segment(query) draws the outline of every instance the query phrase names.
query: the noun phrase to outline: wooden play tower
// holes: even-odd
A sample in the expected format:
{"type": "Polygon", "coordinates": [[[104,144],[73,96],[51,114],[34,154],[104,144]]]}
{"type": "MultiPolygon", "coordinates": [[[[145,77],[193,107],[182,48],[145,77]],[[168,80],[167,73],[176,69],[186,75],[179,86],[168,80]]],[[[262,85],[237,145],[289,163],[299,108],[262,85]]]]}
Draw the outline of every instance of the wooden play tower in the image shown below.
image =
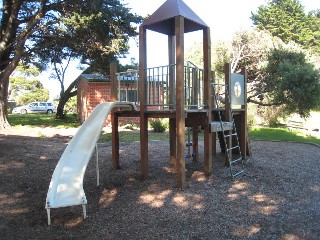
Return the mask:
{"type": "MultiPolygon", "coordinates": [[[[232,135],[232,128],[224,127],[226,122],[235,124],[240,131],[235,134],[240,143],[241,162],[245,157],[246,151],[246,105],[245,100],[240,102],[237,109],[232,109],[231,104],[226,95],[232,92],[230,66],[226,65],[225,81],[223,85],[225,89],[225,102],[223,110],[218,107],[214,92],[215,84],[214,75],[211,70],[211,53],[210,28],[181,0],[167,0],[159,9],[143,22],[139,30],[139,70],[137,74],[122,75],[115,72],[115,66],[111,66],[112,100],[118,102],[121,90],[123,95],[137,91],[135,102],[138,107],[138,111],[130,112],[115,111],[112,116],[113,139],[112,143],[113,149],[112,154],[113,168],[119,168],[119,142],[118,121],[119,117],[140,117],[141,176],[145,179],[148,174],[148,121],[152,118],[169,118],[170,150],[170,165],[175,167],[178,187],[183,188],[186,182],[185,172],[186,126],[192,129],[193,150],[198,152],[198,128],[202,128],[204,132],[204,172],[207,177],[212,173],[212,163],[216,148],[216,132],[225,130],[232,135]],[[153,68],[147,68],[147,36],[148,30],[157,32],[166,35],[168,40],[168,59],[169,65],[153,68]],[[191,64],[186,64],[184,56],[184,43],[185,33],[202,30],[203,36],[203,70],[191,64]],[[127,89],[121,88],[120,81],[125,81],[127,89]],[[233,115],[237,115],[237,123],[233,122],[233,115]]],[[[226,142],[227,152],[232,150],[231,138],[226,142]]],[[[236,89],[245,89],[245,78],[243,76],[241,86],[236,89]]],[[[198,155],[194,154],[194,161],[198,161],[198,155]]]]}

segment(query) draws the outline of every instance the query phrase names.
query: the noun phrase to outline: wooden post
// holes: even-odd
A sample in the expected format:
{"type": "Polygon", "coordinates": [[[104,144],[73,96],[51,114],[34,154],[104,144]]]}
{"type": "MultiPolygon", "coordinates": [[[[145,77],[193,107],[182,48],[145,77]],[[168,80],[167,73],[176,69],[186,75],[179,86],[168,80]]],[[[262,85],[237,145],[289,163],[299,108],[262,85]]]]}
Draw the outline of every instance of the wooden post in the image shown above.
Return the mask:
{"type": "Polygon", "coordinates": [[[172,167],[176,167],[176,120],[173,118],[169,118],[169,132],[170,140],[169,138],[170,144],[170,159],[169,166],[172,167]]]}
{"type": "MultiPolygon", "coordinates": [[[[227,97],[227,93],[229,97],[225,99],[225,121],[230,122],[232,121],[231,116],[231,110],[232,112],[231,105],[231,85],[230,87],[231,81],[231,68],[230,63],[226,63],[225,66],[225,79],[226,91],[227,91],[226,95],[227,97]]],[[[227,148],[231,148],[232,144],[232,137],[229,137],[227,141],[227,148]]],[[[227,152],[226,153],[225,161],[225,165],[228,166],[229,164],[228,156],[227,152]]],[[[231,158],[232,160],[232,151],[229,151],[230,160],[231,158]]],[[[232,130],[230,131],[228,131],[228,135],[230,135],[232,134],[232,130]]],[[[225,149],[225,151],[227,151],[229,150],[225,149]]]]}
{"type": "Polygon", "coordinates": [[[119,156],[119,140],[118,123],[118,115],[117,117],[114,113],[111,115],[112,131],[112,165],[113,169],[120,169],[119,156]]]}
{"type": "MultiPolygon", "coordinates": [[[[169,66],[169,103],[172,104],[174,103],[175,89],[175,74],[174,70],[175,70],[174,66],[175,62],[175,36],[171,35],[169,35],[168,38],[168,42],[169,66]]],[[[173,105],[170,105],[169,109],[171,109],[172,110],[174,108],[173,105]]]]}
{"type": "MultiPolygon", "coordinates": [[[[112,134],[112,165],[113,169],[118,169],[120,168],[119,159],[119,141],[118,122],[118,117],[114,115],[114,110],[112,110],[111,113],[112,134]]],[[[116,76],[117,66],[115,62],[111,62],[110,65],[110,70],[111,90],[111,99],[109,99],[113,102],[117,101],[117,81],[116,76]]]]}
{"type": "Polygon", "coordinates": [[[210,28],[205,28],[203,31],[203,45],[204,67],[204,104],[206,105],[208,117],[208,123],[205,125],[204,130],[204,172],[206,176],[209,176],[212,172],[212,134],[210,131],[209,123],[212,121],[212,110],[211,87],[211,49],[210,32],[210,28]]]}
{"type": "Polygon", "coordinates": [[[185,109],[184,102],[185,104],[184,87],[184,18],[181,16],[175,17],[176,53],[176,111],[177,143],[177,163],[176,167],[177,175],[177,181],[178,187],[183,188],[185,187],[185,156],[184,151],[185,153],[185,109]]]}
{"type": "Polygon", "coordinates": [[[244,77],[244,90],[243,88],[244,94],[244,105],[240,106],[242,107],[240,108],[244,110],[239,114],[241,114],[240,121],[240,127],[241,125],[240,132],[240,147],[243,159],[246,159],[247,151],[247,133],[248,129],[247,124],[247,77],[246,72],[244,68],[242,68],[241,71],[241,73],[244,77]]]}
{"type": "MultiPolygon", "coordinates": [[[[212,155],[215,156],[216,154],[217,149],[216,146],[217,138],[217,134],[218,133],[214,132],[212,134],[212,155]]],[[[213,90],[211,85],[211,94],[212,104],[212,108],[215,109],[217,108],[215,99],[213,98],[217,97],[213,95],[213,90]]],[[[215,82],[215,73],[213,70],[211,73],[211,80],[214,84],[215,82]]],[[[211,119],[212,121],[216,121],[214,114],[216,114],[216,112],[212,112],[211,115],[212,115],[212,119],[211,119]]]]}
{"type": "Polygon", "coordinates": [[[142,26],[140,26],[139,33],[139,78],[140,84],[139,82],[140,100],[140,145],[141,167],[141,175],[144,180],[148,174],[148,120],[147,116],[145,112],[146,110],[145,105],[146,91],[145,87],[146,81],[146,75],[145,70],[147,66],[146,43],[146,29],[142,26]]]}
{"type": "Polygon", "coordinates": [[[192,129],[192,141],[193,145],[192,150],[193,148],[193,153],[195,153],[195,156],[193,156],[193,161],[195,162],[199,162],[199,158],[198,153],[199,155],[198,146],[198,137],[199,133],[198,130],[198,126],[193,126],[192,129]]]}
{"type": "MultiPolygon", "coordinates": [[[[192,103],[193,105],[197,105],[199,104],[198,97],[199,92],[200,94],[199,81],[199,70],[194,68],[192,68],[192,82],[192,103]]],[[[192,148],[193,162],[199,162],[198,140],[198,134],[199,136],[198,127],[199,126],[192,126],[192,144],[193,144],[192,148]]],[[[195,106],[191,108],[197,109],[198,107],[195,106]]]]}
{"type": "MultiPolygon", "coordinates": [[[[174,88],[175,78],[174,68],[173,66],[175,63],[175,36],[173,35],[169,35],[168,38],[168,44],[169,64],[169,103],[171,104],[174,102],[174,98],[175,92],[174,94],[175,86],[174,88]]],[[[170,167],[176,167],[176,121],[174,118],[170,118],[169,121],[170,151],[170,158],[169,163],[170,167]]],[[[170,110],[173,110],[173,106],[171,105],[169,107],[170,110]]]]}
{"type": "Polygon", "coordinates": [[[117,101],[117,80],[116,76],[117,66],[115,62],[111,62],[110,65],[110,72],[111,88],[111,101],[113,102],[117,101]]]}

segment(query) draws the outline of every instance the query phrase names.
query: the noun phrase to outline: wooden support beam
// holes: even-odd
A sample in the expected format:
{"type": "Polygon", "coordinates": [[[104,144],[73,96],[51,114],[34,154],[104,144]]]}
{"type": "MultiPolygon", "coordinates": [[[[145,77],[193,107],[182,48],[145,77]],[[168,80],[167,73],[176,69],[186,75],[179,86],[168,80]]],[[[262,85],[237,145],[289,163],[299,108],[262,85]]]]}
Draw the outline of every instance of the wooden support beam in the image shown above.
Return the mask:
{"type": "Polygon", "coordinates": [[[111,101],[113,102],[117,101],[117,77],[116,79],[117,66],[115,62],[111,62],[110,65],[110,71],[111,87],[111,101]]]}
{"type": "MultiPolygon", "coordinates": [[[[118,116],[115,116],[115,111],[114,108],[111,112],[112,135],[112,165],[113,169],[118,169],[120,168],[119,157],[119,142],[118,121],[118,116]]],[[[117,81],[116,76],[117,66],[115,62],[111,62],[110,65],[110,69],[111,89],[111,99],[109,99],[113,102],[117,101],[117,81]]]]}
{"type": "MultiPolygon", "coordinates": [[[[229,122],[232,121],[231,116],[231,110],[232,112],[231,105],[231,85],[230,87],[231,81],[231,67],[230,63],[226,63],[225,66],[225,79],[226,91],[226,96],[228,95],[229,97],[225,99],[225,121],[229,122]]],[[[228,137],[230,138],[227,138],[227,148],[231,148],[232,144],[232,137],[228,137]]],[[[229,164],[228,154],[225,154],[225,165],[228,166],[229,164]]],[[[232,158],[232,151],[229,151],[229,156],[231,160],[232,158]]],[[[232,130],[227,132],[230,136],[232,134],[232,130]]],[[[227,149],[224,150],[227,151],[227,149]]]]}
{"type": "Polygon", "coordinates": [[[184,155],[185,149],[185,108],[184,103],[185,99],[184,92],[184,18],[181,16],[177,16],[175,19],[175,24],[176,46],[176,123],[177,133],[176,131],[177,137],[177,160],[176,164],[177,178],[177,183],[179,188],[184,188],[186,179],[185,174],[185,153],[184,155]]]}
{"type": "Polygon", "coordinates": [[[147,178],[148,174],[148,118],[145,112],[145,108],[146,90],[145,85],[146,87],[146,73],[145,71],[147,67],[146,40],[146,29],[142,26],[140,26],[139,33],[139,79],[140,107],[140,145],[141,167],[141,175],[143,179],[147,178]]]}
{"type": "Polygon", "coordinates": [[[111,116],[112,130],[112,165],[113,169],[120,169],[119,158],[119,140],[118,123],[118,116],[115,116],[117,115],[113,113],[111,116]]]}
{"type": "MultiPolygon", "coordinates": [[[[214,132],[212,134],[212,155],[215,156],[217,151],[216,143],[217,141],[217,134],[218,133],[214,132]]],[[[213,90],[211,85],[211,91],[212,107],[213,109],[217,108],[217,107],[213,90]]],[[[215,73],[213,70],[211,73],[211,80],[214,84],[215,83],[216,77],[215,78],[215,73]]],[[[214,112],[211,113],[212,117],[211,121],[217,121],[217,118],[216,120],[214,114],[216,113],[214,112]]]]}
{"type": "Polygon", "coordinates": [[[195,153],[195,156],[193,156],[193,161],[195,162],[199,162],[199,156],[198,145],[198,141],[199,131],[198,126],[193,126],[192,129],[192,140],[193,148],[192,146],[193,152],[191,153],[195,153]]]}
{"type": "MultiPolygon", "coordinates": [[[[174,102],[175,90],[175,74],[174,70],[175,58],[175,36],[173,35],[169,35],[168,38],[168,51],[169,59],[168,57],[169,67],[169,103],[171,104],[174,102]]],[[[176,168],[176,159],[177,161],[176,148],[177,150],[176,143],[177,138],[176,135],[176,122],[175,118],[169,118],[169,122],[170,150],[170,158],[169,163],[170,167],[172,167],[176,168]]],[[[172,110],[174,109],[173,105],[171,105],[170,105],[169,109],[172,110]]]]}
{"type": "MultiPolygon", "coordinates": [[[[168,56],[169,68],[169,103],[172,104],[174,103],[175,89],[175,74],[174,70],[175,70],[174,66],[175,62],[175,36],[173,35],[169,35],[168,38],[168,52],[169,58],[168,56]]],[[[170,109],[174,109],[173,105],[170,105],[170,109]]]]}
{"type": "Polygon", "coordinates": [[[170,144],[170,161],[169,163],[170,167],[176,167],[176,122],[175,118],[169,118],[169,132],[170,140],[169,138],[170,144]]]}
{"type": "Polygon", "coordinates": [[[247,76],[246,72],[244,68],[242,68],[241,71],[241,73],[244,77],[244,90],[243,88],[244,93],[244,97],[245,101],[244,100],[244,105],[240,106],[242,107],[240,108],[245,110],[241,112],[240,123],[241,127],[240,132],[240,140],[239,138],[240,143],[240,147],[243,159],[246,159],[247,151],[247,144],[248,140],[247,139],[248,135],[247,130],[248,132],[247,119],[247,76]]]}
{"type": "Polygon", "coordinates": [[[205,28],[203,31],[203,39],[204,73],[204,103],[208,111],[207,116],[208,114],[208,123],[205,125],[204,130],[204,172],[206,176],[209,176],[212,172],[212,145],[213,143],[212,138],[212,134],[209,127],[210,125],[209,124],[212,120],[212,114],[211,109],[212,111],[211,86],[211,47],[210,32],[210,28],[205,28]]]}

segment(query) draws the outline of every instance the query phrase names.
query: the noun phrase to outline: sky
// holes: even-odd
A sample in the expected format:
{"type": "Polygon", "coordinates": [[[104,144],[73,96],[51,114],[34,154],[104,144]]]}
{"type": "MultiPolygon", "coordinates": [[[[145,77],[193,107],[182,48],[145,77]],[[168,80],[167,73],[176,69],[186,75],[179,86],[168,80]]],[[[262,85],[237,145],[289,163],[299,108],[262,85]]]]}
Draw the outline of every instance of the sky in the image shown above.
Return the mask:
{"type": "MultiPolygon", "coordinates": [[[[265,0],[186,0],[182,0],[210,27],[212,41],[213,40],[226,40],[231,39],[232,35],[237,31],[247,29],[253,26],[250,17],[252,12],[256,12],[259,6],[266,5],[267,1],[265,0]]],[[[147,34],[148,58],[148,67],[167,65],[167,37],[161,34],[149,31],[147,34]]],[[[158,9],[166,0],[124,0],[128,7],[132,9],[133,12],[143,16],[150,15],[158,9]]],[[[185,34],[185,49],[187,49],[196,42],[202,41],[202,35],[201,31],[193,33],[185,34]]],[[[320,0],[299,0],[302,4],[307,12],[316,9],[320,9],[320,0]]],[[[138,48],[136,45],[137,40],[131,40],[131,49],[127,59],[123,59],[121,63],[129,63],[130,58],[134,57],[138,60],[138,48]]]]}
{"type": "MultiPolygon", "coordinates": [[[[229,40],[236,31],[247,29],[253,26],[250,17],[252,12],[256,12],[259,6],[266,5],[267,0],[183,0],[210,28],[212,40],[229,40]]],[[[148,67],[166,65],[167,63],[167,36],[149,31],[147,32],[148,60],[148,67]]],[[[123,1],[132,12],[144,16],[150,15],[158,9],[166,0],[123,0],[123,1]]],[[[57,96],[59,92],[59,85],[57,80],[47,80],[47,75],[42,75],[44,87],[50,90],[50,98],[57,96]]],[[[137,62],[139,58],[137,45],[138,39],[131,39],[129,53],[126,58],[120,60],[122,64],[128,64],[133,56],[137,62]]],[[[70,84],[75,79],[81,74],[81,70],[77,69],[79,64],[78,62],[73,62],[67,71],[66,76],[66,85],[70,84]]],[[[198,32],[194,33],[188,33],[185,37],[185,50],[193,44],[202,40],[202,34],[198,32]]],[[[320,0],[299,0],[302,4],[307,12],[316,9],[320,9],[320,0]]]]}

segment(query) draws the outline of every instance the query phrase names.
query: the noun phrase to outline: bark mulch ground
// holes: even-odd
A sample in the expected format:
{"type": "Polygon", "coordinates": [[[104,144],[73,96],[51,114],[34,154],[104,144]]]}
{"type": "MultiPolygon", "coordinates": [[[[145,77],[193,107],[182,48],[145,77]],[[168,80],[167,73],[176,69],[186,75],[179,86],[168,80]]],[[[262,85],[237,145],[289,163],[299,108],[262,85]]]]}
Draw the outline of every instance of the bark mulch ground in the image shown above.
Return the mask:
{"type": "MultiPolygon", "coordinates": [[[[168,168],[169,150],[169,143],[165,141],[150,142],[149,147],[150,160],[149,165],[149,177],[145,181],[140,180],[139,143],[121,143],[120,161],[122,169],[116,170],[111,169],[111,144],[103,144],[99,146],[100,166],[100,186],[96,187],[95,161],[91,160],[87,168],[84,180],[84,188],[88,201],[87,210],[88,218],[82,219],[82,206],[69,207],[51,210],[52,218],[52,225],[48,227],[45,206],[46,195],[52,174],[57,163],[70,138],[57,135],[50,138],[9,134],[0,134],[0,239],[7,239],[287,239],[319,239],[320,233],[320,147],[314,145],[294,143],[255,141],[251,142],[253,154],[246,165],[246,174],[233,181],[229,178],[228,170],[223,165],[223,155],[218,153],[215,159],[212,176],[205,178],[203,171],[203,162],[197,163],[187,160],[187,187],[183,190],[176,188],[174,169],[168,168]]],[[[204,155],[200,150],[200,159],[204,155]]]]}

